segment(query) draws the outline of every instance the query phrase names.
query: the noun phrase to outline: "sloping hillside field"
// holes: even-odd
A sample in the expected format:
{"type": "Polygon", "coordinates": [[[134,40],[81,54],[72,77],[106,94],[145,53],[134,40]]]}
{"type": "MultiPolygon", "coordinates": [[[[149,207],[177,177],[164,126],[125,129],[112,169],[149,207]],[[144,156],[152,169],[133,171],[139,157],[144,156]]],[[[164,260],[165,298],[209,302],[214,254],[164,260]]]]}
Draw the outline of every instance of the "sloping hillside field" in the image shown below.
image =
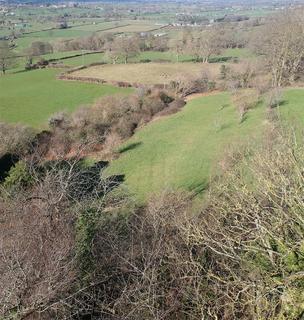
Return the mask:
{"type": "Polygon", "coordinates": [[[121,149],[121,155],[119,159],[114,161],[109,171],[111,173],[126,174],[126,181],[131,191],[143,198],[149,193],[159,191],[166,187],[183,188],[199,192],[206,187],[212,167],[212,163],[222,154],[227,146],[240,140],[249,139],[250,135],[260,134],[265,125],[262,121],[264,114],[264,108],[260,106],[249,112],[247,120],[239,124],[235,108],[231,103],[229,93],[222,93],[198,98],[189,102],[182,111],[172,116],[158,120],[139,131],[121,149]]]}
{"type": "MultiPolygon", "coordinates": [[[[230,95],[226,92],[194,99],[187,104],[182,111],[172,116],[155,121],[139,131],[120,149],[121,155],[110,167],[109,173],[126,174],[126,185],[142,200],[150,193],[160,191],[166,188],[181,188],[198,192],[202,191],[208,184],[212,170],[216,169],[216,165],[222,158],[226,150],[240,142],[245,142],[263,138],[263,131],[268,125],[265,106],[261,104],[249,112],[245,121],[240,124],[237,115],[235,107],[231,104],[230,95]]],[[[287,120],[294,118],[293,113],[303,125],[304,116],[304,110],[300,102],[304,100],[304,89],[289,89],[284,96],[284,102],[280,109],[281,117],[287,120]]]]}

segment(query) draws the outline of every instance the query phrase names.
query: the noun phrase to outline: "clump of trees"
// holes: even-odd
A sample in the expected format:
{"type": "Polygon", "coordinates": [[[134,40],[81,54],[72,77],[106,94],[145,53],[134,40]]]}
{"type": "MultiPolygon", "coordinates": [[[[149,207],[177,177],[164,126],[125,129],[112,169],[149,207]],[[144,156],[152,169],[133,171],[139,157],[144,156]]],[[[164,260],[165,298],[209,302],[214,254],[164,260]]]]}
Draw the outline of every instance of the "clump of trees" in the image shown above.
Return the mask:
{"type": "Polygon", "coordinates": [[[29,70],[34,68],[38,68],[40,66],[44,66],[48,64],[48,61],[43,59],[34,64],[34,60],[35,56],[36,58],[42,55],[53,53],[53,46],[48,42],[38,41],[34,41],[29,48],[25,50],[26,58],[26,62],[25,69],[29,70]]]}
{"type": "MultiPolygon", "coordinates": [[[[104,162],[90,167],[86,166],[79,157],[67,161],[62,159],[55,162],[40,163],[36,153],[35,157],[27,158],[20,162],[10,171],[10,175],[0,187],[1,233],[0,256],[0,272],[1,276],[0,293],[0,316],[5,319],[35,319],[40,313],[44,319],[72,317],[72,313],[67,313],[62,303],[69,296],[74,297],[91,286],[87,280],[84,268],[85,250],[85,245],[90,246],[90,225],[84,221],[90,217],[90,211],[100,217],[106,206],[111,206],[111,201],[107,196],[108,192],[115,187],[118,182],[113,178],[100,178],[100,171],[105,167],[104,162]]],[[[119,206],[119,196],[113,206],[119,206]]],[[[80,304],[86,303],[83,299],[80,304]]]]}
{"type": "Polygon", "coordinates": [[[222,46],[221,39],[219,33],[217,29],[209,29],[205,30],[198,35],[194,34],[190,40],[188,44],[187,50],[195,57],[197,61],[201,61],[205,63],[209,62],[211,55],[221,54],[222,46]]]}
{"type": "Polygon", "coordinates": [[[141,127],[148,122],[156,115],[165,110],[171,111],[173,110],[177,111],[176,104],[172,105],[175,99],[169,94],[162,90],[140,88],[134,95],[126,96],[125,95],[104,97],[96,101],[92,106],[81,108],[70,115],[59,113],[53,116],[49,119],[49,123],[51,130],[51,134],[43,144],[50,156],[53,149],[60,150],[62,155],[78,150],[78,144],[87,143],[91,143],[91,148],[94,149],[93,145],[100,150],[108,150],[108,143],[112,144],[111,151],[113,152],[114,147],[122,141],[132,136],[137,128],[141,127]]]}
{"type": "Polygon", "coordinates": [[[201,93],[211,91],[216,88],[216,83],[215,79],[208,71],[203,69],[201,75],[197,76],[183,75],[178,76],[176,79],[171,81],[169,85],[169,89],[177,96],[185,97],[191,94],[196,93],[201,93]]]}
{"type": "Polygon", "coordinates": [[[206,63],[210,61],[210,57],[213,55],[219,54],[223,48],[223,44],[219,30],[216,28],[210,28],[197,31],[186,30],[185,32],[180,33],[178,37],[170,41],[169,45],[171,49],[176,55],[178,61],[180,54],[188,54],[194,57],[196,61],[200,61],[206,63]]]}
{"type": "Polygon", "coordinates": [[[73,39],[56,41],[54,44],[54,48],[58,51],[88,50],[103,51],[107,51],[110,57],[112,54],[109,52],[113,51],[113,59],[115,54],[120,56],[123,60],[127,54],[127,59],[132,56],[137,55],[139,51],[148,51],[150,50],[163,52],[168,50],[168,38],[165,36],[156,36],[150,33],[144,34],[145,35],[137,34],[131,35],[129,36],[115,35],[109,32],[110,33],[100,33],[102,34],[94,33],[88,37],[84,37],[73,39]],[[120,45],[121,46],[123,53],[120,54],[119,49],[120,45]]]}
{"type": "Polygon", "coordinates": [[[110,33],[101,34],[93,33],[91,36],[65,40],[61,40],[54,43],[54,48],[58,51],[64,51],[85,50],[91,50],[100,51],[105,49],[107,43],[113,41],[114,36],[110,33]]]}
{"type": "Polygon", "coordinates": [[[47,42],[39,41],[33,41],[28,51],[28,55],[33,56],[38,56],[53,53],[53,48],[51,44],[47,42]]]}
{"type": "Polygon", "coordinates": [[[119,59],[123,60],[125,64],[127,64],[130,58],[133,57],[137,56],[140,52],[139,39],[137,36],[118,36],[120,37],[115,37],[112,42],[108,42],[106,51],[108,56],[109,56],[112,61],[113,64],[117,63],[119,59]]]}
{"type": "Polygon", "coordinates": [[[252,45],[256,52],[264,55],[270,72],[272,77],[272,87],[280,87],[293,82],[299,78],[303,68],[303,54],[304,50],[303,29],[303,10],[287,10],[282,13],[277,15],[270,19],[256,36],[252,42],[252,45]]]}
{"type": "Polygon", "coordinates": [[[261,94],[268,90],[271,85],[270,81],[265,73],[265,65],[261,61],[254,59],[247,60],[245,59],[235,64],[222,64],[220,69],[219,80],[220,85],[223,89],[227,89],[233,92],[239,89],[254,88],[258,89],[261,94]]]}
{"type": "Polygon", "coordinates": [[[16,124],[9,124],[4,122],[0,122],[0,157],[6,153],[16,154],[20,155],[24,154],[28,150],[34,139],[35,135],[34,130],[28,127],[22,125],[16,124]]]}

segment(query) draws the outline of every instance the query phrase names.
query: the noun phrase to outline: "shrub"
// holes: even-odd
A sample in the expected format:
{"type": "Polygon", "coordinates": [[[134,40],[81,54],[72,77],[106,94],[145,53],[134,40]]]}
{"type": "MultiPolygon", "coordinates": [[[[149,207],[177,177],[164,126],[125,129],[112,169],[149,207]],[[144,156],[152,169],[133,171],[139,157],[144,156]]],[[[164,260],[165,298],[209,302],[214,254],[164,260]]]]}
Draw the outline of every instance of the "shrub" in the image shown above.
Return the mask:
{"type": "Polygon", "coordinates": [[[175,100],[166,93],[162,91],[159,93],[159,97],[162,102],[166,104],[168,104],[172,102],[173,101],[175,100]]]}
{"type": "Polygon", "coordinates": [[[116,126],[112,129],[116,132],[117,132],[122,139],[126,139],[130,137],[134,134],[135,130],[138,126],[139,123],[141,119],[141,116],[138,114],[133,114],[131,115],[126,117],[122,117],[118,122],[116,126]]]}
{"type": "Polygon", "coordinates": [[[51,116],[48,121],[49,126],[53,129],[60,128],[64,128],[66,125],[67,127],[68,117],[64,112],[60,112],[51,116]]]}
{"type": "Polygon", "coordinates": [[[93,144],[99,152],[102,148],[102,146],[106,141],[107,145],[105,152],[110,156],[111,152],[109,149],[110,145],[114,145],[107,137],[112,135],[112,137],[116,136],[115,140],[120,141],[128,138],[133,135],[137,127],[146,124],[155,115],[166,109],[174,100],[168,93],[163,90],[142,88],[139,88],[135,94],[127,96],[123,95],[119,95],[104,97],[95,101],[92,106],[80,108],[70,115],[61,112],[52,116],[49,120],[49,125],[52,129],[51,135],[53,135],[49,141],[47,156],[56,158],[55,154],[61,154],[70,153],[69,157],[78,150],[79,152],[80,145],[89,145],[94,149],[93,144]]]}
{"type": "Polygon", "coordinates": [[[215,90],[216,88],[216,82],[214,81],[208,81],[208,90],[211,91],[215,90]]]}
{"type": "Polygon", "coordinates": [[[15,166],[11,168],[3,184],[4,188],[11,189],[20,189],[23,187],[27,187],[33,182],[33,178],[28,168],[26,163],[24,161],[20,161],[15,164],[15,166]]]}
{"type": "Polygon", "coordinates": [[[213,284],[210,288],[217,297],[221,296],[213,306],[212,310],[216,315],[224,314],[229,319],[237,318],[242,319],[298,319],[301,314],[300,305],[303,300],[302,289],[304,284],[302,272],[304,267],[303,250],[304,237],[303,232],[303,212],[304,202],[298,190],[303,183],[303,176],[298,174],[298,168],[303,168],[303,145],[288,137],[278,136],[272,144],[255,151],[254,155],[250,157],[244,157],[238,165],[228,172],[225,179],[221,179],[217,186],[209,191],[210,199],[209,206],[203,211],[200,220],[202,225],[195,227],[198,236],[193,236],[197,244],[201,238],[201,243],[207,250],[211,250],[209,257],[216,263],[209,270],[213,284]],[[244,168],[248,169],[244,175],[244,168]]]}
{"type": "Polygon", "coordinates": [[[9,153],[13,154],[22,155],[28,152],[34,140],[35,134],[34,130],[28,127],[23,126],[18,124],[9,124],[0,122],[0,157],[2,154],[9,153]]]}

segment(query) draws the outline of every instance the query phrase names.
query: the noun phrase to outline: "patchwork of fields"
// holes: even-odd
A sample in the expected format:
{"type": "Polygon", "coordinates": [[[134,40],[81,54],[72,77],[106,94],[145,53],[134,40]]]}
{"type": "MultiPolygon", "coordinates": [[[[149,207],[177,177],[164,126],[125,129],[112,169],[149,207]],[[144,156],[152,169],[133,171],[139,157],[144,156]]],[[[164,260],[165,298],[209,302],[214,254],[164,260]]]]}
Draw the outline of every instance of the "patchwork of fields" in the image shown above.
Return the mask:
{"type": "MultiPolygon", "coordinates": [[[[81,23],[74,26],[72,25],[66,29],[55,29],[51,30],[39,31],[33,33],[25,34],[21,37],[17,39],[16,44],[17,44],[16,51],[21,53],[25,49],[30,46],[31,43],[35,41],[46,41],[51,43],[54,41],[71,39],[83,37],[92,35],[94,33],[100,34],[103,33],[124,33],[145,32],[157,29],[161,27],[161,25],[156,25],[155,22],[124,20],[120,20],[118,21],[113,21],[109,22],[99,21],[87,24],[84,20],[82,24],[81,23]]],[[[47,30],[47,26],[43,28],[47,30]]]]}

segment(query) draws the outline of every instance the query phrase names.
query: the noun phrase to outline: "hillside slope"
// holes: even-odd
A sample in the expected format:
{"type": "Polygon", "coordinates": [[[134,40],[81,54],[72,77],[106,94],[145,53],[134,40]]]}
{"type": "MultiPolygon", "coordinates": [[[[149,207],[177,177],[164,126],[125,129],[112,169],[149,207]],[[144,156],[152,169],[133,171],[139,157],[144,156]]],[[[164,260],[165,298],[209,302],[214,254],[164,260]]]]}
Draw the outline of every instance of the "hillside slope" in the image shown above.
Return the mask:
{"type": "Polygon", "coordinates": [[[221,93],[195,99],[189,102],[181,112],[172,116],[158,120],[139,131],[120,150],[121,154],[120,158],[113,162],[109,172],[125,174],[127,184],[131,191],[143,198],[150,192],[157,192],[166,187],[183,188],[200,192],[206,187],[213,165],[226,148],[240,140],[244,141],[252,135],[259,135],[266,123],[260,120],[264,118],[265,110],[261,105],[249,112],[247,119],[240,125],[235,108],[231,103],[229,93],[221,93]]]}
{"type": "MultiPolygon", "coordinates": [[[[269,123],[266,119],[266,111],[265,106],[261,104],[249,112],[245,121],[239,125],[237,113],[231,102],[229,93],[221,93],[213,95],[197,98],[189,102],[181,112],[170,117],[157,120],[137,132],[120,150],[121,156],[112,163],[108,173],[125,174],[127,185],[140,199],[144,199],[149,193],[159,191],[165,188],[181,188],[197,192],[204,190],[210,180],[210,174],[216,170],[217,165],[227,150],[241,143],[252,142],[252,139],[262,139],[264,130],[269,123]]],[[[283,103],[279,110],[282,119],[292,120],[296,118],[298,122],[303,123],[304,117],[304,111],[302,104],[304,97],[304,89],[289,89],[284,94],[283,103]]]]}

